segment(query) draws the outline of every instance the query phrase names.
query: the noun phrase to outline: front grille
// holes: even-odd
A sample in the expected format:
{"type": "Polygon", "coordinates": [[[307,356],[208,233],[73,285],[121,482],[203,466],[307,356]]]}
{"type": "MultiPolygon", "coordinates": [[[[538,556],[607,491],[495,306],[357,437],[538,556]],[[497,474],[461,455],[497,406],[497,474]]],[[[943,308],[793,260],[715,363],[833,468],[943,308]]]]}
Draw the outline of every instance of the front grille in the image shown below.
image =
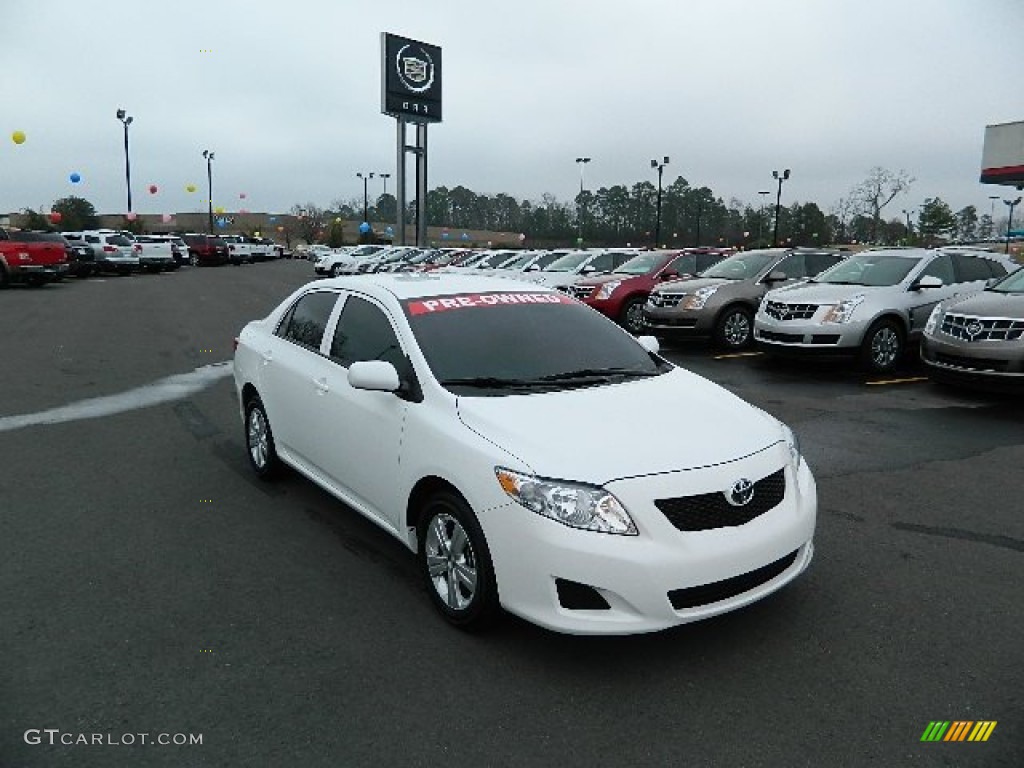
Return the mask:
{"type": "Polygon", "coordinates": [[[942,318],[941,331],[948,336],[969,342],[982,341],[1012,341],[1021,339],[1024,334],[1024,319],[996,318],[983,318],[950,313],[946,313],[942,318]]]}
{"type": "Polygon", "coordinates": [[[807,304],[789,304],[773,301],[767,301],[765,308],[765,313],[771,317],[781,321],[794,320],[804,320],[811,319],[817,310],[819,305],[807,304]]]}
{"type": "Polygon", "coordinates": [[[746,506],[733,506],[726,499],[725,492],[719,491],[691,496],[655,500],[655,504],[675,527],[682,531],[699,531],[743,525],[779,505],[785,494],[785,479],[784,470],[780,470],[754,483],[753,496],[746,506]]]}
{"type": "Polygon", "coordinates": [[[697,318],[675,318],[653,317],[648,313],[644,315],[646,324],[658,328],[668,328],[670,327],[691,329],[696,327],[697,323],[697,318]]]}
{"type": "Polygon", "coordinates": [[[950,366],[969,370],[986,371],[1006,372],[1009,367],[1009,361],[1004,359],[991,359],[969,358],[941,353],[936,353],[935,358],[936,362],[950,366]]]}
{"type": "Polygon", "coordinates": [[[814,334],[811,338],[811,344],[837,344],[840,338],[840,334],[814,334]]]}
{"type": "Polygon", "coordinates": [[[794,563],[799,552],[797,550],[782,558],[765,566],[728,579],[698,586],[674,590],[668,593],[669,600],[675,610],[680,610],[707,605],[731,598],[752,590],[780,575],[794,563]]]}
{"type": "Polygon", "coordinates": [[[686,294],[653,293],[648,297],[648,302],[653,306],[661,308],[669,308],[676,307],[686,294]]]}
{"type": "Polygon", "coordinates": [[[582,285],[574,285],[567,288],[568,293],[575,298],[580,300],[588,298],[594,293],[596,286],[582,285]]]}
{"type": "Polygon", "coordinates": [[[766,340],[790,343],[801,343],[803,340],[803,334],[781,333],[772,331],[762,330],[759,333],[759,337],[766,340]]]}

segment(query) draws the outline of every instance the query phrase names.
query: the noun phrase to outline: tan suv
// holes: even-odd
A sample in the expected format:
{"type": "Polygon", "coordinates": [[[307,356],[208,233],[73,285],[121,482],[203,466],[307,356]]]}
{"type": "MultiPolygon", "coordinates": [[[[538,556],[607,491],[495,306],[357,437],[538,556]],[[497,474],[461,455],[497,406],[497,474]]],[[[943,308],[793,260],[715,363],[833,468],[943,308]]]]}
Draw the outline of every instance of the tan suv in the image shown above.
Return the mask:
{"type": "Polygon", "coordinates": [[[811,277],[841,261],[845,255],[836,251],[812,249],[766,249],[741,252],[724,259],[694,278],[664,283],[651,293],[643,309],[644,332],[659,336],[685,335],[711,337],[724,348],[738,349],[746,346],[752,341],[753,319],[760,302],[767,290],[811,277]]]}

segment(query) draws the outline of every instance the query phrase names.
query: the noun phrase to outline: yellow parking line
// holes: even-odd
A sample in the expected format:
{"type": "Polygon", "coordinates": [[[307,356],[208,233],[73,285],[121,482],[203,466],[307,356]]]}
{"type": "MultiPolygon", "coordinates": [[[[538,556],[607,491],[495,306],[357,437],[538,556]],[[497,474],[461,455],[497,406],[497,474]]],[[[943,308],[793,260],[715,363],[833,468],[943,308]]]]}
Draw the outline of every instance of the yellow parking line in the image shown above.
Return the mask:
{"type": "Polygon", "coordinates": [[[892,384],[913,383],[927,381],[929,377],[911,377],[907,378],[871,381],[864,382],[867,385],[887,385],[892,384]]]}
{"type": "Polygon", "coordinates": [[[726,359],[748,357],[755,356],[759,356],[763,354],[762,352],[744,352],[742,353],[736,353],[714,356],[713,359],[717,360],[726,359]]]}

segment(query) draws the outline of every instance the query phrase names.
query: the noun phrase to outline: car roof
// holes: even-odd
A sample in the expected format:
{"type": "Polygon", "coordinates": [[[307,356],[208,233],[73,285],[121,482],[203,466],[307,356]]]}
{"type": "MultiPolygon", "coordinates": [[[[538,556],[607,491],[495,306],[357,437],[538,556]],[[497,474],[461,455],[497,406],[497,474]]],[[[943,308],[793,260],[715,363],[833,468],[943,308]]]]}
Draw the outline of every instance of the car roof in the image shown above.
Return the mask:
{"type": "Polygon", "coordinates": [[[370,273],[362,275],[333,278],[317,281],[313,285],[366,291],[370,293],[387,292],[399,300],[464,293],[512,292],[557,293],[552,289],[530,282],[499,277],[452,273],[447,274],[407,272],[403,273],[370,273]]]}

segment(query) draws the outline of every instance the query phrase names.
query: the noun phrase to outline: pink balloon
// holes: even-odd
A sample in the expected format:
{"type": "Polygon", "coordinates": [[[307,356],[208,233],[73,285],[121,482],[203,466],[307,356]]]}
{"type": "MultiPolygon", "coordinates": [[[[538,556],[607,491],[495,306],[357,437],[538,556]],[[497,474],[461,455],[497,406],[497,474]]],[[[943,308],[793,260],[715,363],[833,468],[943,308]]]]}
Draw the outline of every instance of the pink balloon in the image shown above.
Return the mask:
{"type": "Polygon", "coordinates": [[[133,221],[137,219],[137,214],[134,212],[128,212],[125,217],[128,221],[133,221]]]}
{"type": "Polygon", "coordinates": [[[250,210],[246,209],[242,208],[243,209],[239,209],[239,214],[248,214],[250,210]]]}
{"type": "Polygon", "coordinates": [[[162,222],[167,223],[171,222],[173,218],[172,214],[164,213],[161,218],[162,222]]]}
{"type": "Polygon", "coordinates": [[[157,185],[153,184],[149,186],[148,190],[151,194],[155,194],[159,191],[157,185]]]}
{"type": "Polygon", "coordinates": [[[239,194],[240,199],[245,199],[247,196],[247,194],[243,192],[239,194]]]}

